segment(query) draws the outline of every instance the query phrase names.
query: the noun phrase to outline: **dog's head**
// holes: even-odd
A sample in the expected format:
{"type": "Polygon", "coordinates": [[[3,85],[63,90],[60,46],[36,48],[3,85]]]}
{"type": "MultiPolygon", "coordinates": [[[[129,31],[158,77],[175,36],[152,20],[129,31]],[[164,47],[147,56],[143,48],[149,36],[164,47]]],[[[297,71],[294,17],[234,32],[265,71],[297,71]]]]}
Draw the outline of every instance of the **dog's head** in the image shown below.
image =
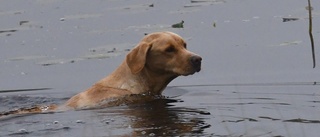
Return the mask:
{"type": "Polygon", "coordinates": [[[128,66],[133,74],[137,74],[138,73],[145,68],[149,70],[158,74],[171,74],[177,76],[182,75],[187,76],[185,75],[190,75],[201,70],[201,62],[202,58],[198,55],[191,52],[186,49],[186,42],[178,35],[174,33],[170,32],[157,32],[148,35],[144,37],[141,41],[132,51],[127,54],[126,61],[128,66]]]}

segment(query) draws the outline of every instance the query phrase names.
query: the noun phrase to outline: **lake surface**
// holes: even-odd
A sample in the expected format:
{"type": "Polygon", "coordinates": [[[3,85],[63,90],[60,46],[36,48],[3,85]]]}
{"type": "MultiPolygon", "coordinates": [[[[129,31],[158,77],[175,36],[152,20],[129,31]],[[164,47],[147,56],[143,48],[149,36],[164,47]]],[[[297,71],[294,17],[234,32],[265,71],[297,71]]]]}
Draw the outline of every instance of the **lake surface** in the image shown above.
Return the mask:
{"type": "MultiPolygon", "coordinates": [[[[312,68],[311,48],[308,30],[309,21],[307,7],[307,0],[205,0],[201,1],[179,0],[174,1],[166,0],[159,1],[153,0],[94,0],[90,1],[80,0],[45,0],[1,1],[0,11],[0,112],[41,104],[62,104],[70,97],[84,90],[113,71],[122,61],[129,50],[136,45],[145,34],[157,31],[172,31],[184,37],[188,44],[188,49],[202,56],[203,60],[202,71],[191,76],[176,78],[163,93],[165,97],[142,103],[105,108],[13,117],[0,120],[0,136],[24,137],[29,136],[94,137],[113,136],[169,136],[266,137],[319,137],[320,121],[320,67],[312,68]],[[178,23],[184,20],[184,28],[171,28],[172,24],[178,23]]],[[[320,60],[320,26],[320,1],[311,1],[313,9],[313,35],[315,40],[316,58],[320,60]]]]}

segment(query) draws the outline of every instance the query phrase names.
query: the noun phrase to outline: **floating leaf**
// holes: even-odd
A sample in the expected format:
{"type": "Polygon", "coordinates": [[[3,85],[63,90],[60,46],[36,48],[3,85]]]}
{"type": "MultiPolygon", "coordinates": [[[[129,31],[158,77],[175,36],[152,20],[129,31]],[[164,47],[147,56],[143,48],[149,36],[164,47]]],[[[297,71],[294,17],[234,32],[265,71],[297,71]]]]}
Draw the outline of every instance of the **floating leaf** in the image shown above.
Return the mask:
{"type": "Polygon", "coordinates": [[[19,24],[20,26],[24,24],[30,22],[28,21],[20,21],[19,24]]]}
{"type": "Polygon", "coordinates": [[[172,28],[183,28],[183,25],[184,21],[183,20],[179,23],[174,24],[173,23],[172,28]]]}
{"type": "Polygon", "coordinates": [[[0,33],[5,33],[12,32],[16,32],[18,30],[0,30],[0,33]]]}
{"type": "Polygon", "coordinates": [[[295,21],[299,20],[299,18],[283,18],[283,22],[295,21]]]}

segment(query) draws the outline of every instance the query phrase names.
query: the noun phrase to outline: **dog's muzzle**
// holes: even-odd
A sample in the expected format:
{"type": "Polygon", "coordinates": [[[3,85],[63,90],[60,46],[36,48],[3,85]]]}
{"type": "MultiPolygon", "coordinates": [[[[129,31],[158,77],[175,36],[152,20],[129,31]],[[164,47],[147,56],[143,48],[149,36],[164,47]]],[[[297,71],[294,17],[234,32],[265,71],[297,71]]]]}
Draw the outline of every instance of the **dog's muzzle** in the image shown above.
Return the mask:
{"type": "Polygon", "coordinates": [[[191,55],[190,61],[192,65],[196,72],[199,72],[201,69],[201,64],[202,58],[201,57],[197,55],[193,55],[192,57],[191,55]]]}

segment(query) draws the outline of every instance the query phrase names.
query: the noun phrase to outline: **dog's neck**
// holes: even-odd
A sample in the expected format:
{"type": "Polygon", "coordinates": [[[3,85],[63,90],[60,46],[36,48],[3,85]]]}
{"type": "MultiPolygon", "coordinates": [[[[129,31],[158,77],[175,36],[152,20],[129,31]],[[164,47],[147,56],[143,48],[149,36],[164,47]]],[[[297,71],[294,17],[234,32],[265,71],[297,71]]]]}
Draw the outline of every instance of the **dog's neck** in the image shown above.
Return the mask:
{"type": "Polygon", "coordinates": [[[126,90],[132,93],[133,94],[143,94],[143,93],[156,95],[160,95],[165,88],[171,81],[177,77],[176,75],[170,74],[162,74],[152,73],[154,72],[147,69],[149,68],[143,68],[140,72],[136,74],[132,74],[131,71],[127,65],[126,61],[124,61],[116,70],[107,77],[101,80],[99,83],[104,86],[108,87],[121,89],[126,90]]]}
{"type": "Polygon", "coordinates": [[[162,92],[171,81],[177,77],[178,76],[173,75],[168,73],[169,74],[161,74],[155,73],[155,72],[148,69],[149,68],[143,68],[140,73],[137,74],[138,80],[140,82],[144,84],[140,86],[142,86],[145,87],[144,92],[148,92],[148,94],[160,95],[162,92]]]}

